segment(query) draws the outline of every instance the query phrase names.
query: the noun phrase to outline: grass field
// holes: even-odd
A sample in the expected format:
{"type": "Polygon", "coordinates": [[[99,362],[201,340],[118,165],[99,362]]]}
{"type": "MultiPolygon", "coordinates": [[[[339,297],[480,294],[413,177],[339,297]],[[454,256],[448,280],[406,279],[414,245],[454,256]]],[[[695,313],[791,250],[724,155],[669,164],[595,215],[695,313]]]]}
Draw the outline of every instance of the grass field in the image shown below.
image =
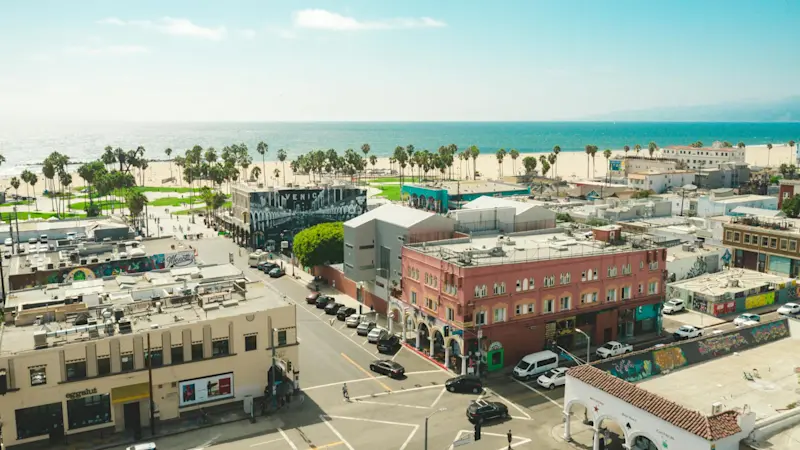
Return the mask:
{"type": "Polygon", "coordinates": [[[148,186],[138,187],[134,188],[142,192],[164,192],[185,193],[189,193],[193,192],[193,189],[189,187],[170,187],[148,186]]]}
{"type": "Polygon", "coordinates": [[[193,203],[197,203],[202,202],[201,197],[197,196],[192,197],[181,198],[177,197],[168,197],[160,198],[150,201],[149,205],[154,207],[173,206],[177,207],[186,204],[188,205],[193,199],[193,203]]]}
{"type": "MultiPolygon", "coordinates": [[[[365,179],[366,182],[371,183],[398,183],[401,181],[400,177],[381,177],[379,178],[365,179]]],[[[414,177],[410,176],[403,177],[403,182],[406,183],[421,182],[422,178],[415,176],[414,177]]]]}
{"type": "MultiPolygon", "coordinates": [[[[176,211],[172,214],[181,215],[187,215],[192,214],[192,210],[196,214],[201,212],[203,213],[207,212],[203,202],[203,206],[190,209],[176,211]]],[[[232,208],[232,201],[226,201],[220,209],[232,208]]]]}
{"type": "Polygon", "coordinates": [[[29,205],[35,203],[32,201],[29,200],[25,201],[16,201],[4,203],[0,204],[0,207],[16,206],[25,205],[29,205]]]}
{"type": "MultiPolygon", "coordinates": [[[[109,200],[98,200],[93,203],[104,210],[107,209],[111,209],[112,205],[116,208],[122,208],[126,207],[125,202],[121,201],[109,200]]],[[[85,210],[89,203],[90,202],[83,201],[79,202],[74,202],[69,205],[69,209],[74,210],[85,210]]]]}
{"type": "Polygon", "coordinates": [[[396,201],[401,200],[401,185],[378,185],[380,186],[373,186],[380,189],[381,193],[376,196],[383,197],[389,200],[396,201]]]}
{"type": "MultiPolygon", "coordinates": [[[[18,212],[18,219],[21,220],[35,219],[38,218],[44,219],[48,219],[52,217],[57,216],[57,214],[53,212],[33,212],[29,213],[25,212],[18,212]]],[[[8,223],[12,219],[14,219],[14,213],[0,213],[0,218],[2,218],[2,222],[8,223]]],[[[62,218],[66,218],[85,217],[85,214],[69,213],[60,214],[62,218]]]]}

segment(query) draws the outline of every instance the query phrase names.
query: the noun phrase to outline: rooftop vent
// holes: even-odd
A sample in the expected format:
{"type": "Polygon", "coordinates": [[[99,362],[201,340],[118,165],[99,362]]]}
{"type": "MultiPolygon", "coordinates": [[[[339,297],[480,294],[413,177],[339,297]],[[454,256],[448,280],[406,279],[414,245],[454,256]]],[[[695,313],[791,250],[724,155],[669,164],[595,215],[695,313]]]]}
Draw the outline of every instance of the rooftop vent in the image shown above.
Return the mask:
{"type": "Polygon", "coordinates": [[[118,324],[120,333],[125,333],[123,334],[131,333],[132,331],[132,325],[130,319],[124,317],[118,321],[118,324]]]}

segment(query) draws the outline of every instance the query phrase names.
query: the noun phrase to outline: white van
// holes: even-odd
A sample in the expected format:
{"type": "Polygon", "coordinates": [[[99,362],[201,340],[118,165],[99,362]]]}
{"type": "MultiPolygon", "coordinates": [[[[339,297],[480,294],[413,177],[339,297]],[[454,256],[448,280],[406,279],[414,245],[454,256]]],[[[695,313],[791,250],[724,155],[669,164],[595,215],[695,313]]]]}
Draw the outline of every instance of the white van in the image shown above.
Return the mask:
{"type": "Polygon", "coordinates": [[[519,379],[528,380],[551,369],[557,368],[559,363],[559,358],[557,354],[551,351],[547,350],[527,355],[520,360],[513,370],[512,376],[519,379]]]}

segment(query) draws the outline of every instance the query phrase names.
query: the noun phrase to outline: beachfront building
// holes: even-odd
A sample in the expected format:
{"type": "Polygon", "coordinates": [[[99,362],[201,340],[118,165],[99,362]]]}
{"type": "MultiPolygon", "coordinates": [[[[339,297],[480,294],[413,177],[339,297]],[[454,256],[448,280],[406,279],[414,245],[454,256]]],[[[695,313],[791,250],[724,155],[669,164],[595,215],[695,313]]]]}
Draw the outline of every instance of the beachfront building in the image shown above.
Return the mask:
{"type": "Polygon", "coordinates": [[[367,211],[367,190],[346,185],[315,187],[272,187],[264,188],[242,183],[232,186],[232,203],[231,214],[220,217],[239,245],[276,251],[280,248],[291,250],[293,236],[303,229],[322,223],[345,221],[358,216],[367,211]],[[284,241],[288,247],[281,247],[284,241]]]}
{"type": "Polygon", "coordinates": [[[797,187],[800,186],[800,180],[790,179],[781,179],[779,184],[778,208],[781,208],[784,201],[793,197],[796,195],[800,194],[800,188],[797,187]]]}
{"type": "Polygon", "coordinates": [[[490,230],[498,230],[502,232],[519,232],[554,228],[556,224],[556,213],[550,209],[543,206],[543,202],[526,199],[516,199],[482,196],[463,205],[462,209],[449,211],[448,216],[455,218],[458,222],[457,230],[463,232],[480,232],[490,230]]]}
{"type": "Polygon", "coordinates": [[[628,175],[635,173],[651,171],[662,171],[666,172],[678,170],[680,165],[677,159],[661,158],[651,158],[642,156],[630,155],[612,157],[609,161],[609,176],[612,182],[619,183],[625,183],[628,175]]]}
{"type": "Polygon", "coordinates": [[[707,217],[729,215],[735,215],[734,210],[741,207],[774,210],[778,210],[778,198],[773,196],[752,194],[738,195],[730,188],[712,189],[708,194],[699,195],[695,192],[683,192],[660,195],[657,197],[672,202],[673,211],[677,214],[701,217],[707,217]]]}
{"type": "MultiPolygon", "coordinates": [[[[386,311],[386,303],[393,293],[398,296],[403,271],[401,258],[402,248],[405,244],[452,238],[456,223],[454,219],[443,215],[394,204],[381,206],[344,223],[344,276],[355,283],[354,297],[360,302],[381,312],[386,311]]],[[[349,287],[340,281],[339,287],[345,290],[349,287]]]]}
{"type": "Polygon", "coordinates": [[[249,283],[239,269],[231,265],[180,268],[172,271],[84,281],[61,286],[11,293],[6,304],[5,324],[0,330],[0,416],[3,422],[3,442],[7,446],[43,441],[61,445],[73,434],[127,432],[140,440],[143,429],[171,419],[178,419],[210,405],[238,404],[238,408],[278,386],[291,390],[299,385],[299,343],[297,339],[295,306],[276,296],[261,283],[249,283]]]}
{"type": "Polygon", "coordinates": [[[715,316],[730,315],[768,306],[777,305],[791,301],[797,301],[797,291],[796,280],[784,275],[776,275],[745,269],[731,269],[719,272],[706,274],[684,280],[668,283],[666,293],[667,299],[682,299],[688,309],[715,316]]]}
{"type": "Polygon", "coordinates": [[[622,233],[620,227],[612,226],[593,228],[592,237],[558,229],[506,234],[485,233],[448,240],[406,245],[403,249],[403,272],[402,297],[390,305],[393,329],[400,332],[418,348],[457,370],[460,359],[462,373],[475,363],[474,352],[480,349],[481,361],[490,371],[515,363],[524,355],[557,345],[565,349],[585,348],[586,342],[579,330],[589,335],[593,344],[624,339],[660,331],[660,310],[663,297],[666,251],[651,240],[643,240],[622,233]]]}
{"type": "Polygon", "coordinates": [[[433,212],[444,213],[452,209],[458,209],[464,204],[483,196],[502,197],[529,195],[531,191],[529,186],[495,181],[448,181],[423,184],[404,184],[401,189],[401,197],[406,200],[408,206],[433,212]]]}
{"type": "Polygon", "coordinates": [[[660,149],[664,157],[677,160],[683,162],[685,167],[691,170],[695,170],[707,168],[715,168],[725,163],[738,162],[745,163],[745,149],[741,148],[728,148],[722,147],[721,143],[716,142],[710,147],[703,147],[697,148],[689,146],[671,146],[660,149]]]}
{"type": "Polygon", "coordinates": [[[694,172],[683,170],[664,170],[650,169],[646,171],[632,173],[627,176],[627,182],[630,187],[641,190],[648,190],[658,194],[666,192],[668,189],[679,188],[685,185],[693,183],[695,176],[694,172]]]}
{"type": "Polygon", "coordinates": [[[703,189],[734,188],[739,188],[749,182],[751,171],[747,163],[738,161],[720,163],[715,167],[707,167],[696,170],[694,183],[698,188],[703,189]]]}
{"type": "Polygon", "coordinates": [[[724,232],[723,243],[731,249],[733,254],[732,266],[758,271],[794,277],[800,276],[800,223],[799,219],[742,216],[733,218],[730,222],[723,225],[724,232]]]}

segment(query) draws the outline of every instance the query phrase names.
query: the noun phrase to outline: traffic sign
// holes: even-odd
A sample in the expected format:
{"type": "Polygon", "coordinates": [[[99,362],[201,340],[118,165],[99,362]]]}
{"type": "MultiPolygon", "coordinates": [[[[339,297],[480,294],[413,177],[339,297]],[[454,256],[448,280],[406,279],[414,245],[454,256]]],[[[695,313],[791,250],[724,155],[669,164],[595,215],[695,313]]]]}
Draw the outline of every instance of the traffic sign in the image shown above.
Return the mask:
{"type": "Polygon", "coordinates": [[[473,438],[472,436],[468,434],[468,435],[453,442],[453,447],[457,447],[469,444],[473,442],[473,438]]]}

